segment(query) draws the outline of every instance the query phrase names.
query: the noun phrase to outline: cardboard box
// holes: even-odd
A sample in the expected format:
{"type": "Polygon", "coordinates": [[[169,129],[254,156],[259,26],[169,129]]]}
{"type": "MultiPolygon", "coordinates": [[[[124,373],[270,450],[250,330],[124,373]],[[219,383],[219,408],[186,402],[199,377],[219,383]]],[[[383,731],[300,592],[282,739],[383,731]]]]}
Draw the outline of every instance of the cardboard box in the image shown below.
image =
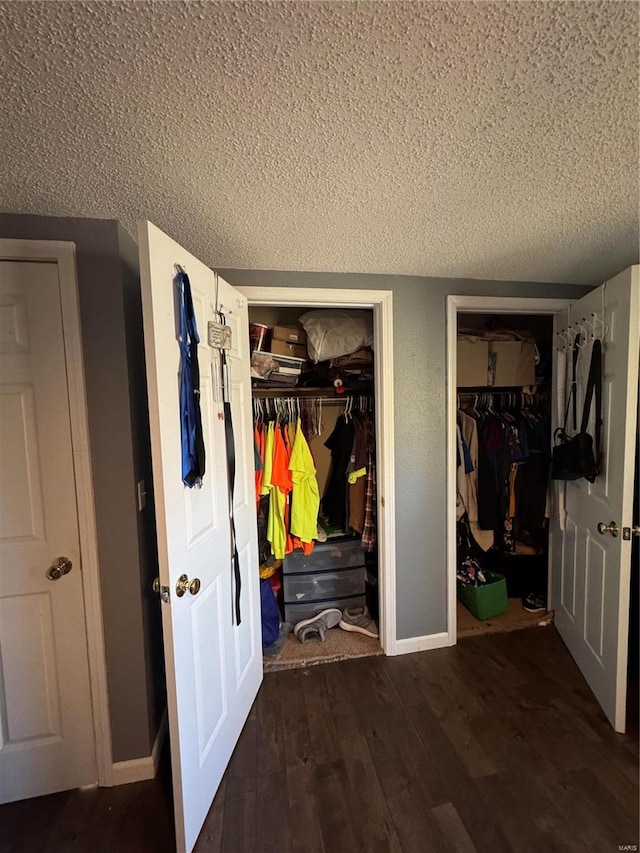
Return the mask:
{"type": "Polygon", "coordinates": [[[457,340],[457,377],[456,384],[460,387],[484,386],[488,385],[488,341],[475,341],[457,340]]]}
{"type": "Polygon", "coordinates": [[[277,339],[272,339],[270,351],[274,354],[286,356],[290,356],[301,359],[307,360],[308,356],[306,346],[277,339]]]}
{"type": "Polygon", "coordinates": [[[535,384],[535,343],[527,341],[513,341],[503,342],[489,341],[489,385],[496,386],[522,386],[535,384]]]}
{"type": "Polygon", "coordinates": [[[306,334],[302,328],[295,326],[283,326],[275,325],[272,330],[272,340],[285,341],[297,344],[306,345],[306,334]]]}

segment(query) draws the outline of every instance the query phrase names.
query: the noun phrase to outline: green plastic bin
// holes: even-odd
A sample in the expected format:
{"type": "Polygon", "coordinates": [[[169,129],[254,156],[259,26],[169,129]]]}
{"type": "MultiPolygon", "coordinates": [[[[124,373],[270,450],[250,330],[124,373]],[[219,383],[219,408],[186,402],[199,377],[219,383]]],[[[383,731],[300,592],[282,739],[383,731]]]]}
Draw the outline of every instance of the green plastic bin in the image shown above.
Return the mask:
{"type": "Polygon", "coordinates": [[[502,614],[508,610],[508,601],[506,580],[503,575],[489,571],[484,571],[487,583],[477,587],[470,584],[464,584],[457,580],[457,596],[459,601],[479,620],[483,621],[502,614]]]}

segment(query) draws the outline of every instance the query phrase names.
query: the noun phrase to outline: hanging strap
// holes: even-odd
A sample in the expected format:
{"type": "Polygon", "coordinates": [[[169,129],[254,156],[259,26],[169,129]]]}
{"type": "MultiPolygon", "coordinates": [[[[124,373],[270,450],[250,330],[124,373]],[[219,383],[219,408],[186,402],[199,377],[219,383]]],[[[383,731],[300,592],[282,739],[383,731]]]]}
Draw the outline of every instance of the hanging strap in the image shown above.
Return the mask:
{"type": "Polygon", "coordinates": [[[577,365],[580,347],[579,348],[580,334],[577,334],[574,341],[572,359],[572,378],[570,390],[566,406],[564,419],[563,432],[566,433],[569,411],[571,407],[571,402],[573,402],[573,432],[577,427],[577,400],[576,396],[577,374],[577,365]]]}
{"type": "Polygon", "coordinates": [[[574,341],[572,361],[572,380],[573,402],[573,427],[574,433],[577,428],[577,367],[580,345],[580,335],[578,332],[574,341]]]}
{"type": "Polygon", "coordinates": [[[594,339],[592,347],[592,352],[581,423],[580,432],[586,432],[593,396],[595,389],[595,453],[596,463],[599,468],[602,423],[601,406],[602,364],[602,354],[601,343],[600,339],[594,339]]]}
{"type": "Polygon", "coordinates": [[[197,349],[200,340],[198,334],[193,304],[190,282],[187,274],[178,266],[177,284],[179,297],[180,329],[180,408],[181,428],[182,480],[187,487],[200,486],[205,472],[205,452],[203,436],[200,403],[200,378],[197,349]]]}
{"type": "MultiPolygon", "coordinates": [[[[230,379],[225,350],[221,348],[220,353],[223,377],[225,440],[226,448],[228,497],[232,560],[232,568],[234,580],[234,612],[236,625],[241,625],[241,610],[240,606],[241,592],[241,577],[234,516],[234,497],[236,466],[235,453],[235,446],[230,395],[230,379]]],[[[221,320],[224,324],[224,316],[220,314],[221,320]]]]}

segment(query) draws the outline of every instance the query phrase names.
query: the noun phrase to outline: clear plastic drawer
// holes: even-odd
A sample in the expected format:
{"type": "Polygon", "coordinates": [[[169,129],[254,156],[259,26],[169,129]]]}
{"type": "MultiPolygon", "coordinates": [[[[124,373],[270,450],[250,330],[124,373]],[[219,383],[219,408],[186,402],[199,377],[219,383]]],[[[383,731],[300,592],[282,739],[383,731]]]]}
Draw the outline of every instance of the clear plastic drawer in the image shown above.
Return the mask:
{"type": "Polygon", "coordinates": [[[330,608],[336,608],[342,611],[346,608],[360,607],[364,607],[366,603],[366,599],[364,594],[361,595],[340,599],[320,601],[316,602],[310,601],[305,601],[293,604],[289,604],[285,603],[284,608],[285,620],[293,625],[302,620],[313,617],[317,613],[330,608]]]}
{"type": "Polygon", "coordinates": [[[297,603],[322,599],[333,599],[363,594],[365,590],[365,570],[363,566],[353,569],[347,569],[335,572],[326,572],[315,574],[284,575],[284,603],[297,603]]]}
{"type": "Polygon", "coordinates": [[[364,565],[364,552],[359,538],[337,541],[329,541],[322,543],[317,543],[310,555],[305,555],[301,550],[297,550],[285,556],[283,563],[283,574],[290,574],[308,572],[315,572],[359,566],[364,565]]]}

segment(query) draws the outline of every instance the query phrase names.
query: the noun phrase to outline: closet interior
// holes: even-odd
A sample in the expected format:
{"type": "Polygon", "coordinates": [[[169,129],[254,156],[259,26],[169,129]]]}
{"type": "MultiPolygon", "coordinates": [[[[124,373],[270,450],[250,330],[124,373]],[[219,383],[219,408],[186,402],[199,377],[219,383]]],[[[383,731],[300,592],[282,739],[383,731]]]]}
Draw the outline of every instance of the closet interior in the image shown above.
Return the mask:
{"type": "Polygon", "coordinates": [[[457,440],[456,511],[458,636],[508,630],[532,624],[547,624],[553,616],[547,610],[549,483],[551,451],[551,398],[553,317],[541,315],[495,315],[459,312],[457,335],[457,377],[456,420],[457,440]]]}
{"type": "Polygon", "coordinates": [[[266,669],[290,668],[320,661],[382,653],[378,636],[379,617],[375,466],[376,460],[373,327],[372,310],[249,306],[249,320],[258,532],[264,665],[266,669]]]}

